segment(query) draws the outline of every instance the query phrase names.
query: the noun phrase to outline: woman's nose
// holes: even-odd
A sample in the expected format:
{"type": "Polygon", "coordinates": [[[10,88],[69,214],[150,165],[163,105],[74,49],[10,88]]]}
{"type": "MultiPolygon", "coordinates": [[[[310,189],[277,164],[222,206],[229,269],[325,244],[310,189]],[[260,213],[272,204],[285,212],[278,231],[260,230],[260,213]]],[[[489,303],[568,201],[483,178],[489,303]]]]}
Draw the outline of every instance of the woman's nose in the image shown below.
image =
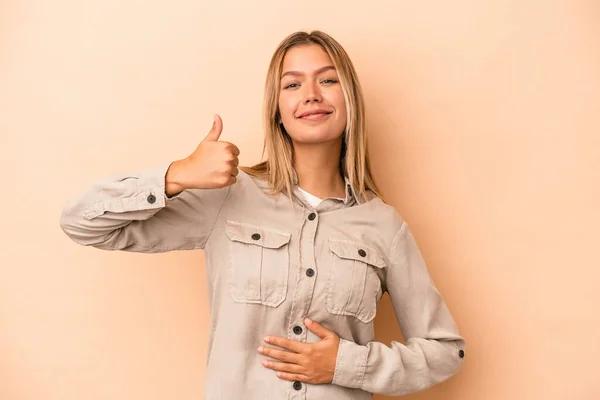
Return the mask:
{"type": "Polygon", "coordinates": [[[312,96],[307,96],[305,99],[305,103],[306,103],[317,102],[315,103],[321,102],[322,98],[320,96],[316,95],[310,95],[312,96]]]}
{"type": "Polygon", "coordinates": [[[304,103],[318,102],[322,102],[322,97],[319,88],[314,84],[307,84],[309,85],[305,85],[306,89],[306,92],[304,98],[304,103]]]}

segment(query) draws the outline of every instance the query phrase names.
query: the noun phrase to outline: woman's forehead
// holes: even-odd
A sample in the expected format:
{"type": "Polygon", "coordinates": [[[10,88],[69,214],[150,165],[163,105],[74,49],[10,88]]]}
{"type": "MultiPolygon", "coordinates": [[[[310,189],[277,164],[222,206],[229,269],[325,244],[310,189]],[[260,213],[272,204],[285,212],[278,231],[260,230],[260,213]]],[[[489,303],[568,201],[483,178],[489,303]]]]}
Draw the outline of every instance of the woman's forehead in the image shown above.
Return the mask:
{"type": "Polygon", "coordinates": [[[282,76],[287,73],[291,72],[295,72],[303,74],[309,74],[323,72],[318,70],[331,69],[333,66],[333,62],[325,50],[320,45],[314,44],[295,46],[288,50],[283,60],[282,67],[282,76]]]}

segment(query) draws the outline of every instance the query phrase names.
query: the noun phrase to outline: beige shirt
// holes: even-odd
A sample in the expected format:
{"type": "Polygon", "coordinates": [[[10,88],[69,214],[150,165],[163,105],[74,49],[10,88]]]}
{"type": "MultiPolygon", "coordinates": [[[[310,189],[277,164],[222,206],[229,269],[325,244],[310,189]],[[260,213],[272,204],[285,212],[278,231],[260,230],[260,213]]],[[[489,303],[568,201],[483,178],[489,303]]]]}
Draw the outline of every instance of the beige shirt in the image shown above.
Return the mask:
{"type": "Polygon", "coordinates": [[[399,395],[425,389],[450,377],[459,370],[463,362],[465,342],[458,332],[453,319],[432,280],[408,225],[394,209],[369,192],[369,198],[359,198],[347,179],[346,199],[325,198],[314,209],[295,188],[292,201],[282,193],[274,197],[265,193],[267,183],[240,172],[237,183],[227,188],[187,190],[172,198],[165,196],[165,176],[169,163],[158,167],[132,174],[115,175],[99,181],[64,207],[60,223],[65,233],[77,243],[102,249],[151,253],[204,248],[211,316],[204,400],[325,399],[372,399],[372,394],[399,395]],[[309,343],[321,340],[302,324],[305,317],[321,323],[341,337],[332,384],[316,385],[282,380],[260,363],[267,358],[256,351],[267,334],[309,343]],[[395,340],[390,346],[374,341],[373,321],[378,302],[386,290],[390,296],[398,322],[407,344],[395,340]]]}

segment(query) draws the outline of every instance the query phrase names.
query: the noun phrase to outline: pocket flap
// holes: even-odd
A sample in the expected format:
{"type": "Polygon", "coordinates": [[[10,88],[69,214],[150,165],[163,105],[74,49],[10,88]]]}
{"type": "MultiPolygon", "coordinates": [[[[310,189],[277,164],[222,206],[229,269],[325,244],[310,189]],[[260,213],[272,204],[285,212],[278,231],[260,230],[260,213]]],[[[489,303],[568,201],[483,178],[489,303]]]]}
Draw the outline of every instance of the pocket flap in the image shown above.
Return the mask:
{"type": "Polygon", "coordinates": [[[341,258],[364,262],[378,268],[384,268],[386,265],[383,256],[379,250],[371,246],[347,240],[329,239],[329,245],[332,252],[341,258]]]}
{"type": "Polygon", "coordinates": [[[228,220],[226,223],[225,231],[227,235],[231,240],[273,249],[279,248],[290,242],[291,234],[270,228],[260,227],[260,226],[228,220]]]}

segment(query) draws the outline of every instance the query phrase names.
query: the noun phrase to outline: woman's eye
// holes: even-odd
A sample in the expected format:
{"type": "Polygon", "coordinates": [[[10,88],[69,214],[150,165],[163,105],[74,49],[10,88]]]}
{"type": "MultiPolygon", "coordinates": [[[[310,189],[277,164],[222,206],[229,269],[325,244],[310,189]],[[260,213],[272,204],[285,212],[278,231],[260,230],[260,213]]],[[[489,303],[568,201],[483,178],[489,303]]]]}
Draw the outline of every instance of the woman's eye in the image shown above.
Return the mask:
{"type": "MultiPolygon", "coordinates": [[[[301,84],[297,83],[293,82],[295,83],[290,83],[286,85],[283,86],[283,89],[294,89],[299,87],[300,85],[301,84]]],[[[338,80],[334,78],[329,78],[331,79],[325,79],[320,82],[323,84],[333,84],[338,83],[338,80]]]]}

